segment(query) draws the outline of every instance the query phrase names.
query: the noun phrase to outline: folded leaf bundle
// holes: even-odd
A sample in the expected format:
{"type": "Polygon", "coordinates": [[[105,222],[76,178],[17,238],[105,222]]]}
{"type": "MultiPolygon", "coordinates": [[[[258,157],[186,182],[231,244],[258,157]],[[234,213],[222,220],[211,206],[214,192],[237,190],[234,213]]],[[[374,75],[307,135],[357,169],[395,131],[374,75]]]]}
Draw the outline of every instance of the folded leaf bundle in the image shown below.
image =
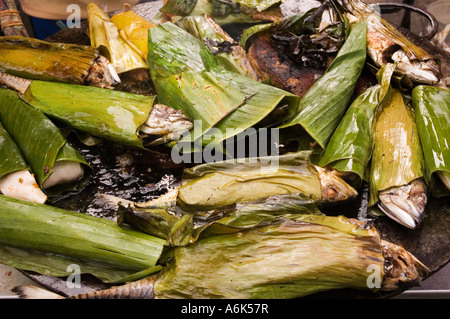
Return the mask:
{"type": "Polygon", "coordinates": [[[278,119],[273,120],[270,124],[274,126],[286,118],[292,116],[297,109],[299,98],[293,94],[251,79],[244,75],[227,70],[220,66],[214,56],[205,44],[184,30],[172,23],[168,22],[149,30],[149,55],[147,61],[158,95],[158,101],[183,112],[189,117],[192,122],[199,121],[200,127],[191,131],[191,135],[183,137],[185,142],[194,142],[212,128],[217,129],[221,133],[221,137],[215,140],[219,142],[243,131],[255,125],[274,111],[278,109],[282,110],[278,119]]]}
{"type": "Polygon", "coordinates": [[[0,89],[0,117],[4,127],[16,143],[35,176],[40,188],[45,190],[48,195],[53,195],[69,189],[75,189],[83,185],[90,172],[90,167],[80,153],[70,145],[53,122],[40,111],[29,105],[20,99],[16,92],[5,89],[0,89]]]}
{"type": "Polygon", "coordinates": [[[37,204],[10,198],[0,195],[0,262],[20,269],[34,271],[42,274],[60,277],[72,274],[70,265],[78,265],[81,273],[90,273],[105,282],[125,282],[127,277],[145,270],[149,270],[156,266],[163,247],[164,241],[158,238],[139,232],[128,229],[122,229],[113,221],[85,214],[65,210],[47,205],[37,204]]]}
{"type": "Polygon", "coordinates": [[[7,196],[40,203],[46,203],[47,197],[38,186],[28,164],[25,160],[19,148],[0,122],[0,193],[7,196]]]}
{"type": "Polygon", "coordinates": [[[349,34],[332,63],[326,71],[324,75],[315,82],[300,101],[299,110],[295,116],[282,125],[282,127],[287,127],[300,124],[322,148],[325,148],[333,132],[339,124],[347,109],[357,81],[361,73],[365,63],[366,57],[366,35],[367,27],[366,23],[356,23],[351,25],[349,34]]]}
{"type": "Polygon", "coordinates": [[[138,134],[139,128],[148,118],[153,106],[155,97],[99,88],[53,82],[37,81],[32,81],[25,92],[20,95],[22,99],[51,118],[55,118],[73,128],[96,137],[126,145],[138,147],[143,147],[142,141],[138,134]]]}
{"type": "Polygon", "coordinates": [[[387,215],[408,228],[416,228],[421,222],[424,216],[424,211],[427,200],[427,187],[424,181],[425,175],[425,167],[422,149],[413,112],[409,105],[405,104],[402,94],[399,90],[393,89],[391,98],[385,102],[377,115],[374,139],[374,149],[372,157],[369,180],[370,188],[369,206],[376,205],[387,215]]]}
{"type": "Polygon", "coordinates": [[[276,195],[284,195],[296,193],[301,193],[317,202],[338,201],[350,199],[356,197],[356,191],[340,179],[311,164],[309,160],[310,152],[306,151],[286,154],[279,156],[255,157],[241,159],[236,159],[198,165],[184,170],[179,191],[178,200],[180,207],[187,207],[199,210],[206,210],[224,207],[235,203],[252,201],[276,195]]]}
{"type": "Polygon", "coordinates": [[[208,298],[235,298],[239,299],[260,298],[278,299],[300,297],[322,291],[342,288],[369,289],[373,291],[398,289],[401,284],[416,283],[429,273],[428,268],[403,248],[382,241],[376,229],[352,219],[319,215],[300,215],[290,218],[280,218],[277,222],[232,233],[205,237],[190,245],[175,248],[168,253],[166,266],[156,278],[154,286],[155,298],[191,298],[195,299],[208,298]]]}
{"type": "Polygon", "coordinates": [[[118,74],[138,69],[146,69],[147,67],[144,59],[136,49],[121,35],[119,30],[111,20],[108,14],[97,5],[94,3],[90,3],[87,7],[89,26],[89,35],[92,47],[97,48],[111,63],[118,74]]]}
{"type": "Polygon", "coordinates": [[[418,86],[413,89],[412,96],[412,101],[415,112],[415,117],[423,150],[427,176],[431,188],[434,196],[450,195],[450,124],[450,91],[447,89],[428,86],[418,86]]]}
{"type": "Polygon", "coordinates": [[[301,193],[293,193],[285,195],[276,195],[248,202],[234,203],[226,207],[206,211],[184,210],[179,207],[156,207],[145,204],[121,202],[118,198],[118,206],[119,224],[125,223],[130,226],[151,235],[166,239],[166,246],[182,246],[193,243],[201,237],[236,232],[276,221],[283,216],[293,216],[299,214],[322,214],[318,209],[314,200],[301,193]]]}
{"type": "Polygon", "coordinates": [[[340,172],[345,180],[352,184],[355,188],[359,188],[365,179],[365,173],[373,151],[373,140],[376,112],[378,107],[390,90],[390,80],[392,73],[395,69],[395,65],[388,65],[380,75],[381,79],[380,83],[369,88],[354,100],[347,111],[330,139],[318,164],[320,166],[328,166],[340,172]]]}
{"type": "Polygon", "coordinates": [[[176,25],[182,28],[205,44],[209,48],[216,58],[218,65],[230,71],[245,75],[255,80],[259,80],[259,78],[255,71],[250,64],[245,52],[242,47],[217,24],[211,16],[207,15],[203,15],[201,16],[188,16],[176,22],[176,25]]]}
{"type": "Polygon", "coordinates": [[[117,81],[117,75],[107,59],[100,55],[98,50],[90,46],[58,43],[52,43],[36,39],[17,36],[12,36],[8,37],[0,37],[0,71],[13,75],[29,79],[89,85],[104,87],[112,87],[117,81]]]}
{"type": "Polygon", "coordinates": [[[245,0],[166,0],[160,11],[166,15],[170,15],[170,20],[174,21],[181,17],[188,16],[196,16],[204,14],[210,14],[219,24],[223,25],[233,23],[253,23],[265,20],[274,21],[281,19],[282,15],[279,5],[282,1],[278,0],[263,1],[245,0]]]}

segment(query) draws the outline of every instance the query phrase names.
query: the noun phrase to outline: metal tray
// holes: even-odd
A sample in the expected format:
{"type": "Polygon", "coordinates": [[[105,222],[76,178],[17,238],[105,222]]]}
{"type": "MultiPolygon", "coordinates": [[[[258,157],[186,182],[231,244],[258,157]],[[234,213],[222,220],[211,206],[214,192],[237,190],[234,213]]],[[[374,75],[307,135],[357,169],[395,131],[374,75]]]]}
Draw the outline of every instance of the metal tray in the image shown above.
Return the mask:
{"type": "MultiPolygon", "coordinates": [[[[178,183],[183,169],[183,165],[173,163],[170,158],[170,152],[167,148],[161,147],[147,151],[137,150],[106,142],[98,146],[88,147],[80,143],[76,138],[72,138],[72,143],[85,157],[94,170],[92,178],[90,182],[83,191],[50,201],[49,204],[72,210],[108,218],[114,218],[115,210],[98,200],[98,194],[108,194],[131,200],[149,200],[163,194],[167,188],[178,183]]],[[[344,215],[348,217],[353,217],[370,222],[378,229],[382,238],[394,243],[401,245],[413,254],[431,270],[431,274],[435,273],[450,261],[450,197],[442,198],[430,198],[426,210],[426,215],[420,228],[413,230],[408,229],[386,217],[373,217],[367,215],[368,186],[364,186],[359,192],[359,197],[354,202],[344,205],[338,205],[323,211],[330,215],[344,215]]],[[[81,288],[67,288],[65,279],[46,276],[24,271],[24,274],[46,288],[66,296],[107,288],[108,286],[92,276],[82,275],[81,288]]],[[[346,289],[315,294],[304,298],[355,298],[360,299],[389,298],[397,295],[411,287],[405,287],[393,293],[376,293],[346,289]]],[[[50,37],[48,41],[89,44],[89,39],[86,34],[87,23],[83,22],[81,29],[65,29],[50,37]]],[[[153,1],[135,6],[135,11],[145,17],[151,17],[158,11],[162,1],[153,1]]]]}

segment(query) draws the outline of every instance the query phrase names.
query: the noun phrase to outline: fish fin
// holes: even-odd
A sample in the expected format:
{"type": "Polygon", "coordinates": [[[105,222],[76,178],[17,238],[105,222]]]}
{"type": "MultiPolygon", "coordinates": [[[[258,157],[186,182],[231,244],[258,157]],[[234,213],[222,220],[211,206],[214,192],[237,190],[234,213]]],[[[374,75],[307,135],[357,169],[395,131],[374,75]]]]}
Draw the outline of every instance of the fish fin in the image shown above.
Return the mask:
{"type": "Polygon", "coordinates": [[[17,286],[12,289],[12,291],[18,295],[20,299],[64,299],[64,297],[58,294],[52,292],[43,288],[38,287],[33,285],[20,285],[22,286],[17,286]]]}

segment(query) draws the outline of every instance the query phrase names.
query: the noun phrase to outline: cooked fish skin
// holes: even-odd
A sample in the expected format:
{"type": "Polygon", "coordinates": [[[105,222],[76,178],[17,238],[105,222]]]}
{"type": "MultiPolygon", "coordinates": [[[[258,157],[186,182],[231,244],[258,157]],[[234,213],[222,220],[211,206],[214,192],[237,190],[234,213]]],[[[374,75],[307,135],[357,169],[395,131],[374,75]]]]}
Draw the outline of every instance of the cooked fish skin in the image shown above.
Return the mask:
{"type": "Polygon", "coordinates": [[[413,82],[424,84],[433,85],[437,84],[441,80],[442,76],[438,62],[428,50],[431,44],[417,44],[408,36],[404,34],[397,28],[385,20],[368,4],[360,0],[342,0],[343,8],[344,8],[351,23],[357,21],[367,21],[368,25],[367,36],[367,51],[369,56],[378,67],[400,60],[397,72],[409,77],[413,82]],[[393,55],[397,52],[397,56],[393,55]]]}
{"type": "Polygon", "coordinates": [[[417,179],[406,185],[392,188],[379,192],[379,200],[378,207],[388,216],[399,223],[411,229],[417,228],[421,223],[424,217],[425,212],[425,208],[428,198],[427,192],[428,192],[425,182],[421,179],[417,179]]]}
{"type": "Polygon", "coordinates": [[[100,55],[94,62],[92,66],[89,71],[89,74],[85,78],[83,84],[91,86],[106,88],[112,88],[122,82],[115,69],[108,59],[100,55]]]}
{"type": "Polygon", "coordinates": [[[18,91],[19,93],[24,94],[27,90],[32,81],[27,79],[25,79],[11,75],[6,73],[0,72],[0,85],[2,85],[14,90],[18,91]]]}
{"type": "Polygon", "coordinates": [[[77,294],[67,297],[33,285],[23,285],[15,287],[11,290],[18,295],[20,299],[154,299],[154,283],[156,279],[156,276],[149,276],[136,281],[129,282],[122,285],[113,286],[107,289],[94,291],[93,292],[77,294]]]}
{"type": "Polygon", "coordinates": [[[89,293],[80,294],[69,297],[66,299],[154,299],[154,284],[157,276],[150,276],[139,280],[126,283],[127,284],[112,287],[108,289],[96,291],[89,293]]]}
{"type": "Polygon", "coordinates": [[[155,145],[169,141],[179,139],[182,134],[192,129],[194,124],[189,119],[182,111],[174,109],[164,104],[155,104],[152,109],[149,116],[144,124],[139,127],[140,132],[151,135],[163,136],[153,141],[148,145],[155,145]]]}
{"type": "Polygon", "coordinates": [[[338,171],[315,166],[315,167],[319,174],[321,186],[322,199],[326,202],[338,202],[351,200],[357,197],[358,193],[356,189],[351,186],[340,177],[338,171]]]}
{"type": "Polygon", "coordinates": [[[325,73],[325,68],[321,69],[317,69],[312,67],[303,67],[295,64],[279,50],[277,50],[271,39],[269,34],[261,34],[254,35],[254,39],[249,47],[247,55],[252,66],[263,80],[270,80],[271,84],[301,97],[305,95],[308,90],[316,81],[320,77],[325,73]]]}

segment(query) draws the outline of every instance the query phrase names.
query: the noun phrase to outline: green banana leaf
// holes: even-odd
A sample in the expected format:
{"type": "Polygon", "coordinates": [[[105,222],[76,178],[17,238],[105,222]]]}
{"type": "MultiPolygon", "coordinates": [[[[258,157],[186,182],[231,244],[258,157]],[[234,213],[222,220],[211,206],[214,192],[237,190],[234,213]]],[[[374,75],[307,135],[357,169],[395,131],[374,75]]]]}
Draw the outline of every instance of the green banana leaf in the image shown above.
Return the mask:
{"type": "MultiPolygon", "coordinates": [[[[257,124],[279,107],[287,105],[287,109],[282,118],[276,119],[270,122],[271,127],[294,115],[297,110],[299,98],[293,94],[259,82],[240,74],[229,71],[218,65],[214,55],[201,41],[191,35],[186,31],[172,23],[165,23],[149,30],[149,50],[148,63],[158,95],[158,102],[183,111],[194,123],[194,128],[188,136],[184,136],[181,142],[189,144],[196,142],[202,135],[206,138],[199,145],[210,144],[212,139],[216,144],[257,124]],[[213,139],[210,135],[215,135],[218,131],[222,136],[213,139]],[[213,128],[217,130],[212,133],[207,131],[213,128]],[[195,121],[201,121],[200,126],[196,125],[195,121]]],[[[182,147],[183,151],[190,150],[190,147],[182,147]]]]}
{"type": "Polygon", "coordinates": [[[254,80],[258,80],[258,76],[246,56],[245,52],[239,44],[231,37],[208,15],[203,15],[201,16],[188,16],[176,22],[176,25],[187,31],[187,32],[201,41],[209,48],[214,55],[218,65],[227,70],[241,74],[253,79],[254,80]]]}
{"type": "Polygon", "coordinates": [[[415,112],[415,117],[424,155],[427,177],[432,189],[433,196],[438,196],[450,195],[450,190],[440,183],[440,181],[435,175],[439,172],[445,172],[450,175],[450,150],[449,146],[450,132],[450,91],[447,89],[422,85],[414,88],[412,92],[412,101],[415,112]]]}
{"type": "Polygon", "coordinates": [[[85,174],[83,179],[75,182],[75,185],[57,186],[44,191],[49,195],[55,195],[66,190],[81,187],[88,177],[91,171],[90,167],[81,154],[77,151],[68,143],[59,130],[50,119],[45,116],[42,112],[29,105],[20,99],[16,92],[6,89],[0,88],[0,117],[4,127],[14,140],[34,174],[41,190],[45,181],[52,173],[52,169],[55,164],[60,161],[71,161],[80,163],[84,168],[85,174]]]}
{"type": "Polygon", "coordinates": [[[22,170],[31,170],[28,164],[25,160],[20,150],[12,138],[8,133],[0,122],[0,179],[10,173],[22,170]]]}
{"type": "Polygon", "coordinates": [[[374,120],[377,108],[387,95],[390,89],[390,79],[395,69],[395,65],[389,64],[381,69],[379,75],[381,78],[380,84],[371,87],[364,92],[353,101],[336,130],[333,134],[318,164],[320,166],[328,166],[340,172],[350,173],[349,182],[351,181],[354,187],[359,188],[365,178],[365,174],[373,149],[374,120]]]}
{"type": "Polygon", "coordinates": [[[320,179],[317,171],[309,161],[310,152],[300,152],[278,156],[273,156],[228,160],[220,162],[208,163],[185,169],[179,191],[178,200],[180,207],[188,207],[199,210],[210,210],[240,202],[248,202],[271,196],[295,193],[302,193],[314,200],[319,201],[322,197],[320,179]]]}
{"type": "Polygon", "coordinates": [[[142,141],[138,134],[139,127],[148,117],[154,103],[155,96],[147,96],[93,87],[60,83],[39,81],[33,81],[25,93],[20,96],[23,100],[52,118],[57,119],[63,123],[80,131],[88,133],[96,137],[135,147],[143,147],[142,141]]]}
{"type": "Polygon", "coordinates": [[[10,198],[0,195],[0,262],[24,270],[34,271],[41,274],[60,277],[68,276],[73,274],[68,266],[77,265],[81,273],[91,274],[107,283],[124,282],[140,274],[144,276],[161,268],[157,263],[163,248],[164,240],[133,230],[120,228],[114,221],[85,214],[60,209],[49,205],[37,204],[10,198]]]}
{"type": "Polygon", "coordinates": [[[173,248],[162,260],[167,259],[167,265],[158,276],[154,285],[155,298],[191,298],[195,299],[208,298],[235,298],[239,299],[264,298],[275,299],[300,297],[324,290],[347,288],[368,289],[367,281],[369,265],[380,270],[380,280],[384,275],[384,258],[381,250],[379,233],[371,227],[367,228],[361,227],[344,217],[335,217],[309,214],[305,215],[300,214],[290,218],[280,218],[277,222],[232,233],[205,237],[190,245],[173,248]]]}
{"type": "Polygon", "coordinates": [[[319,78],[300,101],[299,110],[298,114],[281,126],[283,128],[298,124],[302,126],[322,148],[325,148],[333,132],[339,124],[347,109],[355,86],[364,66],[366,58],[366,42],[367,24],[363,22],[359,22],[351,25],[349,34],[332,63],[323,76],[319,78]]]}
{"type": "Polygon", "coordinates": [[[241,106],[245,102],[246,96],[228,83],[220,81],[213,73],[206,71],[199,73],[192,71],[188,71],[172,76],[162,81],[157,85],[158,101],[175,109],[181,110],[190,118],[198,128],[193,130],[189,140],[184,141],[192,142],[202,136],[205,132],[216,124],[227,115],[241,106]],[[200,130],[198,126],[200,123],[200,130]]]}
{"type": "Polygon", "coordinates": [[[381,190],[406,185],[416,179],[425,177],[425,166],[422,148],[419,137],[416,122],[414,116],[413,109],[405,103],[402,93],[396,89],[392,89],[392,95],[382,105],[376,116],[376,121],[374,139],[374,148],[371,160],[370,174],[369,181],[370,191],[369,206],[375,205],[378,201],[378,194],[381,190]]]}
{"type": "Polygon", "coordinates": [[[152,80],[157,88],[160,81],[166,79],[171,76],[180,74],[187,71],[193,71],[199,73],[210,69],[218,65],[214,56],[208,48],[200,41],[173,23],[168,22],[158,25],[157,27],[149,29],[148,42],[148,51],[147,62],[151,75],[152,80]]]}

